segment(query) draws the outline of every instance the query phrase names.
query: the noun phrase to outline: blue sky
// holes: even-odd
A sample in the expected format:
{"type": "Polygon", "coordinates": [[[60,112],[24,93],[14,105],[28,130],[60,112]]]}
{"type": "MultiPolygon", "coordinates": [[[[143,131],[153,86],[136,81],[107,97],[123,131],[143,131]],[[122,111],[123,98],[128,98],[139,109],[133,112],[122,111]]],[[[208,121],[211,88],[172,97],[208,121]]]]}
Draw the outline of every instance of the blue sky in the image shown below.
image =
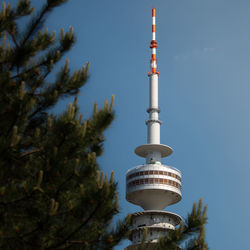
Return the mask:
{"type": "MultiPolygon", "coordinates": [[[[71,1],[57,9],[48,19],[46,23],[50,31],[55,30],[59,33],[61,27],[68,28],[73,25],[78,42],[67,56],[70,60],[72,70],[81,67],[86,61],[90,61],[90,80],[80,93],[79,102],[81,112],[87,117],[92,110],[93,102],[97,101],[100,106],[114,94],[116,118],[112,125],[106,133],[105,153],[99,160],[101,168],[109,174],[114,169],[119,191],[121,217],[142,209],[125,201],[125,173],[130,168],[145,162],[133,153],[136,146],[146,143],[146,126],[148,99],[148,76],[150,53],[149,45],[151,38],[151,8],[155,6],[157,14],[158,67],[161,74],[159,80],[159,102],[161,110],[160,118],[163,122],[161,129],[161,142],[174,148],[174,154],[162,161],[168,165],[178,168],[183,174],[182,192],[184,198],[177,204],[166,208],[184,217],[191,209],[193,203],[201,197],[208,206],[207,240],[210,248],[214,250],[228,249],[226,250],[245,249],[249,242],[249,197],[250,184],[249,180],[250,170],[250,111],[250,0],[133,0],[119,1],[111,0],[71,1]]],[[[71,100],[66,99],[57,106],[56,112],[62,111],[71,100]]],[[[129,242],[125,242],[116,249],[123,249],[129,242]]],[[[37,6],[39,2],[33,1],[37,6]]]]}

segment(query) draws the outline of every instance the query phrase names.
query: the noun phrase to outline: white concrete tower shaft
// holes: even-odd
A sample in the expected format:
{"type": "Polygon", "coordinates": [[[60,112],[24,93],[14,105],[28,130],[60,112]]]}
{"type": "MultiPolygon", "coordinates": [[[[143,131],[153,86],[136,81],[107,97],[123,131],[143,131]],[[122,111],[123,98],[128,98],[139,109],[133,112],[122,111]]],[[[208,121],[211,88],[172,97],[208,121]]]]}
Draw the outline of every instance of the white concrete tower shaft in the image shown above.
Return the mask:
{"type": "MultiPolygon", "coordinates": [[[[147,143],[150,144],[160,144],[160,128],[161,122],[159,119],[159,112],[160,112],[158,104],[158,79],[159,73],[157,70],[156,47],[157,49],[156,34],[156,23],[155,8],[153,8],[152,11],[152,40],[150,44],[151,52],[152,52],[151,59],[151,70],[148,74],[149,78],[149,107],[147,111],[149,114],[149,118],[146,122],[147,126],[147,143]]],[[[156,161],[160,161],[161,156],[161,152],[154,151],[147,157],[156,161]]]]}
{"type": "Polygon", "coordinates": [[[160,128],[161,122],[159,119],[159,113],[160,111],[158,105],[158,74],[151,74],[149,77],[150,80],[149,85],[149,109],[148,107],[149,118],[146,122],[148,131],[147,138],[147,143],[150,144],[160,144],[160,128]]]}

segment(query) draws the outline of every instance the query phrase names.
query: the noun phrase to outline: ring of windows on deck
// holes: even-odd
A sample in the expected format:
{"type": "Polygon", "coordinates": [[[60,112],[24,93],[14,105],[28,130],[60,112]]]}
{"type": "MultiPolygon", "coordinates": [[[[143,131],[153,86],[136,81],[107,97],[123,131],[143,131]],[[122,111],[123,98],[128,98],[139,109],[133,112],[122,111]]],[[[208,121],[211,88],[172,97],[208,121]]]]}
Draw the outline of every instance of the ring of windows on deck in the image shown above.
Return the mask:
{"type": "Polygon", "coordinates": [[[163,175],[173,177],[179,180],[180,181],[181,181],[181,177],[173,173],[165,171],[151,170],[147,171],[142,171],[131,174],[126,178],[129,179],[130,179],[137,176],[150,175],[163,175]]]}
{"type": "Polygon", "coordinates": [[[159,178],[149,178],[145,179],[141,179],[133,181],[127,184],[129,188],[130,187],[135,186],[137,185],[150,184],[160,184],[173,186],[179,189],[181,189],[181,185],[178,183],[172,180],[165,179],[159,178]]]}

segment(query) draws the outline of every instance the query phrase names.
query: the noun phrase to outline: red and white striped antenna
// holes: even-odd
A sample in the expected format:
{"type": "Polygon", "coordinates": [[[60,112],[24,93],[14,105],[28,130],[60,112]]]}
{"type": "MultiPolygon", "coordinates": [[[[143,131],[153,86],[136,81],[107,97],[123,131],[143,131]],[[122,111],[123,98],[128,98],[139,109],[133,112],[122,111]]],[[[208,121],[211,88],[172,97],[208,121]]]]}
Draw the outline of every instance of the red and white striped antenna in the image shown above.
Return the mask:
{"type": "Polygon", "coordinates": [[[156,49],[158,46],[156,40],[156,14],[155,16],[156,11],[155,8],[152,8],[152,40],[150,44],[150,47],[152,51],[151,62],[151,72],[148,73],[148,75],[154,74],[158,74],[159,76],[159,72],[157,70],[157,64],[156,53],[156,49]]]}

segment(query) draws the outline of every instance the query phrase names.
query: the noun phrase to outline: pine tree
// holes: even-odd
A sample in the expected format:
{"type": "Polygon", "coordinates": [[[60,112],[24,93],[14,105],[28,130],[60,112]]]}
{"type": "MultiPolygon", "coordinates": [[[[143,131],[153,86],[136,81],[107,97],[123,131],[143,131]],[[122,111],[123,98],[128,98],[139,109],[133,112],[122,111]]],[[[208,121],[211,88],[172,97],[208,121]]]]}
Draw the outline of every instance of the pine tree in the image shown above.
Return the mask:
{"type": "Polygon", "coordinates": [[[47,28],[42,30],[45,19],[57,7],[63,4],[67,0],[47,0],[39,12],[34,12],[29,0],[19,0],[16,7],[3,3],[0,15],[0,165],[0,249],[110,249],[119,243],[125,236],[129,226],[129,217],[123,222],[118,222],[116,228],[110,228],[113,216],[119,212],[118,205],[118,199],[113,172],[110,178],[99,170],[96,158],[102,154],[104,137],[103,133],[113,120],[113,97],[110,104],[106,101],[103,108],[99,109],[95,103],[92,116],[84,120],[77,105],[77,97],[64,113],[57,115],[50,113],[52,108],[61,99],[68,96],[75,96],[88,79],[88,62],[81,70],[70,73],[68,59],[57,74],[53,71],[54,66],[59,63],[66,52],[70,50],[75,40],[72,27],[66,32],[62,29],[58,37],[55,32],[49,32],[47,28]],[[29,19],[29,24],[22,29],[19,24],[22,18],[29,19]],[[51,74],[56,76],[54,81],[47,79],[51,74]]]}

